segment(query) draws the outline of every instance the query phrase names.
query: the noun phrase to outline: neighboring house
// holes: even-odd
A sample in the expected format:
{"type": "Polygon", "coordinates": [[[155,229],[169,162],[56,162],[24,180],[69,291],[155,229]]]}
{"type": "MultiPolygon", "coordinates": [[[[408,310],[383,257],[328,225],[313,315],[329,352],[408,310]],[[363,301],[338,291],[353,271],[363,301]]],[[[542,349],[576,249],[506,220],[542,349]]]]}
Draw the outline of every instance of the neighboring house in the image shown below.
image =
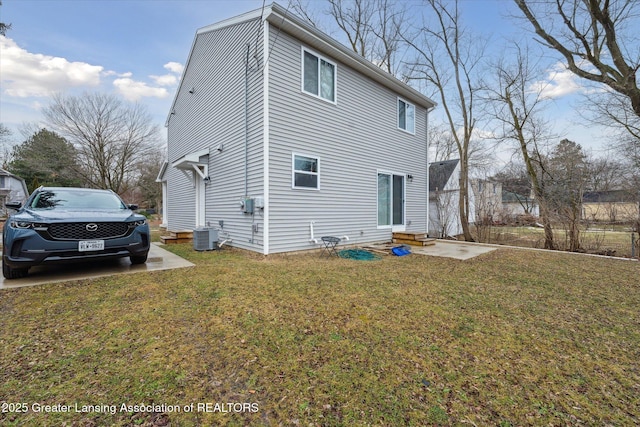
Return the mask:
{"type": "Polygon", "coordinates": [[[527,215],[536,217],[540,214],[538,206],[532,195],[526,196],[510,191],[504,189],[503,183],[491,178],[486,179],[478,179],[472,180],[472,186],[476,202],[477,220],[483,223],[493,223],[497,222],[506,223],[514,223],[520,216],[527,215]]]}
{"type": "Polygon", "coordinates": [[[502,205],[500,215],[500,219],[505,222],[511,222],[518,219],[518,217],[525,215],[530,215],[534,217],[539,217],[539,208],[537,203],[532,196],[526,196],[513,192],[502,190],[502,205]]]}
{"type": "Polygon", "coordinates": [[[582,202],[582,216],[583,220],[613,222],[625,222],[637,220],[640,216],[640,205],[639,194],[632,194],[631,192],[623,190],[612,190],[608,191],[584,192],[582,202]]]}
{"type": "Polygon", "coordinates": [[[8,213],[4,203],[11,202],[19,202],[23,203],[29,195],[27,187],[23,179],[3,169],[0,169],[0,216],[6,217],[8,213]]]}
{"type": "Polygon", "coordinates": [[[491,178],[486,179],[473,179],[470,183],[475,199],[476,220],[481,224],[489,225],[497,221],[501,221],[501,213],[503,208],[502,193],[502,184],[491,178]]]}
{"type": "MultiPolygon", "coordinates": [[[[460,219],[459,208],[460,186],[459,188],[460,170],[460,164],[459,159],[449,160],[431,163],[429,166],[429,236],[434,237],[443,237],[456,236],[463,233],[460,219]]],[[[469,213],[470,224],[474,223],[475,213],[475,198],[472,191],[469,191],[469,195],[471,210],[469,213]]]]}
{"type": "Polygon", "coordinates": [[[164,189],[163,220],[169,231],[191,230],[203,226],[220,227],[232,240],[232,245],[265,254],[318,248],[321,236],[337,236],[350,243],[358,243],[391,240],[393,230],[426,233],[428,220],[427,195],[427,134],[428,112],[436,105],[431,100],[364,59],[277,4],[272,5],[199,29],[196,33],[180,84],[167,119],[168,137],[168,163],[158,177],[164,189]]]}

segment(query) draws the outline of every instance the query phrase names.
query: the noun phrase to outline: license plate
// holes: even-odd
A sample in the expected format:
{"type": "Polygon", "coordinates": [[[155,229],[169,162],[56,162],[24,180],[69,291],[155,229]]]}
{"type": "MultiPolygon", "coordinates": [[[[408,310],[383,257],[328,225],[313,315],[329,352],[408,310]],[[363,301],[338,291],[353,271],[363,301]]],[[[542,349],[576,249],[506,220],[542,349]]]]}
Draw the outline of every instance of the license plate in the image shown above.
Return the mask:
{"type": "Polygon", "coordinates": [[[87,251],[95,251],[104,250],[104,240],[89,240],[85,241],[79,241],[78,244],[79,244],[78,249],[80,252],[87,251]]]}

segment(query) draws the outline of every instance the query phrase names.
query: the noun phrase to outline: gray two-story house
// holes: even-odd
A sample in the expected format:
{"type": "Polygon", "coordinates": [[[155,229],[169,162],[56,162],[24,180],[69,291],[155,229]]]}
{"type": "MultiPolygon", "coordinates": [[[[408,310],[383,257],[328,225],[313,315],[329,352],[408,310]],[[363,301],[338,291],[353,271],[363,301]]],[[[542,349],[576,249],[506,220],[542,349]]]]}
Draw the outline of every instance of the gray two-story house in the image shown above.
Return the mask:
{"type": "Polygon", "coordinates": [[[336,236],[349,244],[391,240],[392,231],[427,233],[428,221],[427,129],[429,112],[435,105],[433,101],[374,65],[277,4],[265,7],[197,30],[181,81],[166,122],[168,130],[168,161],[159,178],[163,182],[165,202],[164,222],[169,230],[191,230],[203,226],[222,227],[232,240],[232,245],[266,254],[318,248],[321,236],[336,236]]]}

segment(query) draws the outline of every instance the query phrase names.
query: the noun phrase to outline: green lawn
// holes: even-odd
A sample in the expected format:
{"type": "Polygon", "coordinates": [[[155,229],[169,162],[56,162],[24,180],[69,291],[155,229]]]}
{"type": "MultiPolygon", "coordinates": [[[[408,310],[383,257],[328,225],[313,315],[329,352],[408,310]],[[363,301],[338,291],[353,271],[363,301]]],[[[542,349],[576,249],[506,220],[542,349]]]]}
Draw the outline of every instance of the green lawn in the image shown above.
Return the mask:
{"type": "Polygon", "coordinates": [[[169,425],[348,425],[504,425],[639,425],[640,416],[640,263],[567,254],[503,249],[466,261],[414,255],[369,262],[320,258],[315,253],[264,257],[233,249],[197,253],[187,244],[166,247],[196,264],[191,268],[0,291],[0,375],[1,425],[169,425]],[[133,405],[157,405],[156,412],[141,411],[133,405]],[[51,412],[70,408],[70,413],[51,412]]]}

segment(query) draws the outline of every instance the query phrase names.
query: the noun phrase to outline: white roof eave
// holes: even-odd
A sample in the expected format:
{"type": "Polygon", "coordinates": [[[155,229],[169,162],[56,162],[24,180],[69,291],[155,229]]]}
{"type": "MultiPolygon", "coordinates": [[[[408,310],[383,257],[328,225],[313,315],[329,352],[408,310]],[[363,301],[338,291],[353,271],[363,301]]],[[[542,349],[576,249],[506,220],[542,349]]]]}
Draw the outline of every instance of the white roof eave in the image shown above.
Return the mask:
{"type": "Polygon", "coordinates": [[[334,39],[301,20],[286,9],[274,2],[270,7],[270,13],[265,13],[265,19],[273,25],[294,36],[300,40],[340,61],[413,102],[427,109],[437,106],[436,102],[375,65],[360,55],[354,52],[334,39]]]}

